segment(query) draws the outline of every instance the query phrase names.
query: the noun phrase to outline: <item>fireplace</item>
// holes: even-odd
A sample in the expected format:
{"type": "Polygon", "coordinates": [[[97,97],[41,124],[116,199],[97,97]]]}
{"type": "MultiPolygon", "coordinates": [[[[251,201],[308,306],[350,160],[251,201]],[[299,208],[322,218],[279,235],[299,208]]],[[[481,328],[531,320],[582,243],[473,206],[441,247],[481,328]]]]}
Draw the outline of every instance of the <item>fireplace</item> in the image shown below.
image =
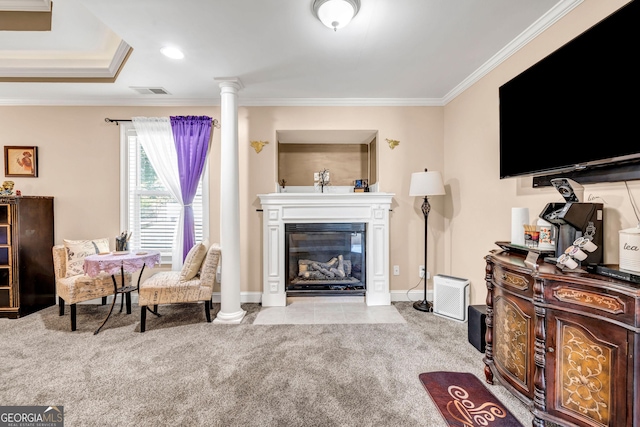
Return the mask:
{"type": "Polygon", "coordinates": [[[306,295],[365,295],[366,285],[366,223],[291,223],[285,225],[285,270],[287,274],[285,285],[287,296],[306,295]]]}
{"type": "Polygon", "coordinates": [[[263,278],[261,303],[263,307],[276,306],[286,306],[288,296],[296,292],[321,292],[364,293],[365,303],[370,306],[391,304],[391,295],[389,287],[389,215],[393,194],[378,192],[364,193],[272,193],[259,195],[263,220],[262,257],[263,278]],[[300,273],[299,260],[326,262],[330,272],[333,264],[339,264],[341,254],[345,276],[350,266],[350,275],[358,280],[351,288],[335,280],[318,283],[306,283],[306,287],[294,282],[294,277],[300,273]],[[289,255],[290,239],[287,229],[314,227],[319,224],[327,225],[329,230],[313,230],[310,239],[297,232],[292,233],[300,256],[291,260],[289,255]],[[333,236],[334,231],[342,235],[343,243],[338,244],[333,236]],[[330,248],[315,255],[308,249],[323,249],[324,245],[330,248]],[[327,245],[324,240],[328,235],[332,236],[327,245]],[[331,227],[341,229],[345,230],[332,231],[331,227]]]}

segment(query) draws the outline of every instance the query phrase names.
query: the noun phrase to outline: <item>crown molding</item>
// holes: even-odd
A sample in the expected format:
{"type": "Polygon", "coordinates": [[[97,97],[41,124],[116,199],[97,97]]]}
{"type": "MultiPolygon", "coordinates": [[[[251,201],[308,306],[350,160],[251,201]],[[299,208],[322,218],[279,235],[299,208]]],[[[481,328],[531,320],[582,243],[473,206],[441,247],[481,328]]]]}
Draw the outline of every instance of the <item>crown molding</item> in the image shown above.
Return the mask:
{"type": "Polygon", "coordinates": [[[424,98],[284,98],[280,99],[276,98],[244,98],[240,97],[239,104],[243,106],[443,106],[442,99],[424,98]]]}
{"type": "Polygon", "coordinates": [[[51,12],[51,0],[0,0],[0,11],[17,11],[40,12],[51,12]]]}
{"type": "MultiPolygon", "coordinates": [[[[394,106],[444,106],[454,99],[556,22],[584,1],[582,0],[562,0],[543,16],[459,84],[442,98],[243,98],[241,91],[237,105],[244,106],[394,106]]],[[[70,99],[66,98],[45,100],[35,99],[0,99],[0,105],[29,106],[39,105],[44,106],[220,106],[220,97],[214,97],[205,99],[201,98],[157,98],[144,95],[144,98],[122,98],[112,99],[94,98],[70,99]]],[[[87,71],[92,73],[108,72],[113,73],[119,60],[121,69],[132,49],[122,40],[109,67],[110,71],[98,70],[87,71]]],[[[67,74],[72,72],[71,68],[66,70],[67,74]]]]}
{"type": "Polygon", "coordinates": [[[530,26],[511,42],[497,53],[491,58],[448,93],[443,99],[445,105],[474,84],[522,48],[556,22],[584,1],[582,0],[563,0],[558,3],[544,15],[530,26]]]}
{"type": "Polygon", "coordinates": [[[108,67],[108,71],[111,77],[115,77],[122,68],[124,64],[133,50],[133,48],[123,40],[121,40],[108,67]]]}
{"type": "Polygon", "coordinates": [[[140,95],[146,98],[71,98],[31,99],[20,98],[18,99],[0,99],[0,106],[120,106],[124,107],[131,106],[168,107],[174,106],[178,107],[189,106],[220,106],[220,98],[203,99],[201,98],[183,98],[175,99],[169,98],[161,99],[154,97],[157,95],[140,95]]]}
{"type": "Polygon", "coordinates": [[[12,67],[0,67],[0,82],[27,82],[31,81],[46,82],[57,82],[62,81],[69,82],[100,81],[114,81],[133,49],[125,42],[121,40],[110,59],[108,64],[100,63],[94,64],[95,60],[70,60],[70,62],[75,62],[76,66],[58,67],[54,66],[50,67],[40,66],[12,67]],[[78,66],[78,62],[83,62],[84,66],[78,66]]]}
{"type": "MultiPolygon", "coordinates": [[[[80,98],[72,99],[68,98],[52,99],[0,99],[0,106],[155,106],[160,107],[181,106],[220,106],[220,97],[213,97],[208,99],[200,98],[170,98],[163,95],[142,95],[146,98],[116,98],[112,99],[96,98],[80,98]]],[[[392,106],[399,107],[408,107],[412,106],[421,107],[428,106],[435,107],[444,105],[441,99],[387,98],[297,98],[293,99],[281,98],[252,98],[244,99],[239,96],[238,105],[244,107],[269,106],[277,107],[298,106],[316,107],[320,106],[331,107],[349,107],[353,106],[386,107],[392,106]]]]}

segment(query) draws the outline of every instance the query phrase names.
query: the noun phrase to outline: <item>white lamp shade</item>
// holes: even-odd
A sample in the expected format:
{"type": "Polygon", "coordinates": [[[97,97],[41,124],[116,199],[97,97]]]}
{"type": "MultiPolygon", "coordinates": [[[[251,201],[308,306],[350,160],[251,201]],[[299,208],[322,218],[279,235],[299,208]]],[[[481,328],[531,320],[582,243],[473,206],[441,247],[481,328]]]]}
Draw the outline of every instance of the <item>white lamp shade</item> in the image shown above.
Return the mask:
{"type": "Polygon", "coordinates": [[[353,18],[357,12],[357,4],[352,1],[342,0],[327,0],[323,2],[317,1],[315,7],[318,18],[324,25],[335,30],[345,27],[353,18]]]}
{"type": "Polygon", "coordinates": [[[446,194],[440,173],[436,171],[426,171],[424,172],[420,172],[412,173],[411,178],[409,196],[429,196],[442,195],[446,194]]]}

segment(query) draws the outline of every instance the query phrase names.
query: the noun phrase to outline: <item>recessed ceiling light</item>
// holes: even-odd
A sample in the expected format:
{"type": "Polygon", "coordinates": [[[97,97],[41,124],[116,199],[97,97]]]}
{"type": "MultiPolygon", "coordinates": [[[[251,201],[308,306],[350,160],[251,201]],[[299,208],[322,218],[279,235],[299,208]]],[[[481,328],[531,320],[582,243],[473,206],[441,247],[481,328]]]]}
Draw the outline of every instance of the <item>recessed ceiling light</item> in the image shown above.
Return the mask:
{"type": "Polygon", "coordinates": [[[160,49],[161,53],[170,58],[175,59],[180,59],[184,58],[184,55],[182,51],[177,48],[173,47],[164,47],[160,49]]]}

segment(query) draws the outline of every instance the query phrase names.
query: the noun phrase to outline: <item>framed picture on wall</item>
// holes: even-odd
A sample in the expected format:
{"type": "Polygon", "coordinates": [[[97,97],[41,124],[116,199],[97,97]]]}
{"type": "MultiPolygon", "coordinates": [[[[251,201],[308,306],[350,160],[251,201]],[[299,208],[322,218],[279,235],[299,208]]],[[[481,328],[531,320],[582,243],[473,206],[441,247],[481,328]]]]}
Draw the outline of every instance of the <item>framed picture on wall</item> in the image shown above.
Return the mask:
{"type": "Polygon", "coordinates": [[[37,167],[38,165],[37,146],[4,146],[5,177],[37,177],[37,167]]]}

